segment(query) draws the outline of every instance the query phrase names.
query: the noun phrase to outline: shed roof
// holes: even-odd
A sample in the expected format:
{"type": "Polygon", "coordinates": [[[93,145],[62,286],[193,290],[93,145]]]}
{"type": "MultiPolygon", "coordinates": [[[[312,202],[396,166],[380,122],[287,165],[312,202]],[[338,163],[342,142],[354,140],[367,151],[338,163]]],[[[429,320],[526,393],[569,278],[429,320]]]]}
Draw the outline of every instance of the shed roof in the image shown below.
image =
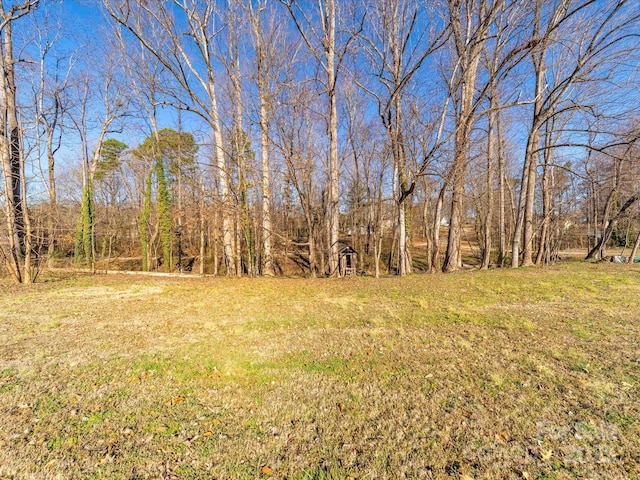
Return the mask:
{"type": "Polygon", "coordinates": [[[339,244],[339,247],[338,251],[340,255],[349,254],[357,254],[357,251],[350,246],[346,244],[339,244]]]}

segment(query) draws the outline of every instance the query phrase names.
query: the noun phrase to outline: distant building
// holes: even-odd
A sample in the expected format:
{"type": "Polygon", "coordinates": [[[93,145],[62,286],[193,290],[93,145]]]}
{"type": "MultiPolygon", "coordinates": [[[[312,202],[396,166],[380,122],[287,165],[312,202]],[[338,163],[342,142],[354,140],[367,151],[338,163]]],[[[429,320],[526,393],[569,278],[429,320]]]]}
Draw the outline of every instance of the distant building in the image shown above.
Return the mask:
{"type": "Polygon", "coordinates": [[[351,246],[344,244],[339,244],[339,261],[338,268],[340,277],[349,277],[357,274],[357,260],[358,254],[351,246]]]}

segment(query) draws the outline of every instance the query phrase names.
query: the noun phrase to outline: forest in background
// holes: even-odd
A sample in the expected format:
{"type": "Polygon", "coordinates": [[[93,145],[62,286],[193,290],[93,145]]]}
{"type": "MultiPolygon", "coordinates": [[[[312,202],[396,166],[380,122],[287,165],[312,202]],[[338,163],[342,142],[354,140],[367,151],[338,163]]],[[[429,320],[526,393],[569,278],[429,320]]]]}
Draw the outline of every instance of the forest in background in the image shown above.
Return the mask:
{"type": "Polygon", "coordinates": [[[0,160],[2,164],[0,250],[3,271],[17,282],[33,282],[41,268],[71,264],[93,269],[113,266],[136,270],[190,271],[219,275],[339,275],[341,253],[346,245],[358,252],[360,273],[404,275],[416,270],[453,272],[470,263],[480,268],[546,264],[556,260],[561,249],[583,248],[589,258],[602,259],[612,246],[632,248],[632,260],[640,242],[638,172],[640,86],[639,53],[640,12],[631,0],[360,0],[92,1],[3,1],[0,22],[3,71],[0,88],[0,160]]]}

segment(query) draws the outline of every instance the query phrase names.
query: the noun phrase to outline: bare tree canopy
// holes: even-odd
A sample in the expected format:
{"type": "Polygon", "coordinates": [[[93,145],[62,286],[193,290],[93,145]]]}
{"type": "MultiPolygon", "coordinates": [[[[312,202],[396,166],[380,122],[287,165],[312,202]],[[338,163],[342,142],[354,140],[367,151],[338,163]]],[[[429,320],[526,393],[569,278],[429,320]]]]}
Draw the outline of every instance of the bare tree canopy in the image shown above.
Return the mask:
{"type": "Polygon", "coordinates": [[[33,282],[40,268],[75,262],[77,267],[198,272],[233,276],[280,275],[334,276],[349,273],[391,274],[544,264],[555,261],[563,250],[578,249],[590,258],[604,259],[608,249],[637,252],[640,236],[638,190],[640,126],[640,14],[632,0],[436,0],[344,0],[284,1],[108,0],[93,4],[31,1],[1,2],[0,23],[3,68],[0,102],[1,207],[0,246],[1,271],[19,282],[33,282]],[[345,270],[346,254],[358,256],[357,264],[345,270]]]}

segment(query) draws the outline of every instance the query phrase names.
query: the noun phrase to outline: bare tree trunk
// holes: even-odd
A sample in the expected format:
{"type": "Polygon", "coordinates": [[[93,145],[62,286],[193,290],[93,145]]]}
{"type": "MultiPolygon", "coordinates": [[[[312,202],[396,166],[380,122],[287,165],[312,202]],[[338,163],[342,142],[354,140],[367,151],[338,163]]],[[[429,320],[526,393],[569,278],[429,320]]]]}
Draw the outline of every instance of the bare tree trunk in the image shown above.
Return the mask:
{"type": "Polygon", "coordinates": [[[200,188],[199,209],[199,247],[199,274],[204,276],[205,270],[205,229],[206,225],[205,220],[205,213],[204,209],[205,203],[205,197],[204,180],[202,174],[200,177],[200,188]]]}
{"type": "Polygon", "coordinates": [[[243,225],[242,217],[241,208],[237,208],[235,211],[234,222],[234,239],[233,243],[235,255],[235,271],[237,276],[241,277],[243,273],[242,266],[242,223],[243,225]]]}
{"type": "Polygon", "coordinates": [[[296,0],[281,0],[288,10],[299,32],[326,76],[325,90],[328,101],[328,117],[329,157],[327,202],[325,215],[327,238],[327,248],[329,263],[329,275],[334,276],[338,275],[339,229],[339,178],[338,145],[337,80],[337,69],[340,63],[336,61],[336,0],[317,0],[318,12],[321,28],[317,29],[311,24],[303,3],[296,0]]]}
{"type": "Polygon", "coordinates": [[[330,152],[329,175],[328,219],[330,228],[329,243],[329,276],[338,276],[339,226],[339,177],[338,154],[338,130],[336,86],[335,45],[335,26],[336,21],[335,0],[326,0],[326,27],[323,20],[325,42],[326,66],[329,102],[329,130],[330,152]]]}
{"type": "Polygon", "coordinates": [[[0,72],[0,152],[3,172],[6,209],[8,252],[3,252],[3,257],[7,268],[16,282],[21,283],[25,280],[22,269],[23,247],[22,203],[20,178],[21,178],[19,153],[16,149],[14,129],[15,109],[15,87],[12,83],[14,79],[13,74],[12,40],[11,19],[6,19],[7,16],[2,6],[2,19],[6,24],[2,32],[3,58],[3,72],[0,72]]]}
{"type": "Polygon", "coordinates": [[[410,273],[407,256],[407,242],[406,219],[405,203],[400,203],[398,206],[398,274],[402,276],[410,273]]]}
{"type": "Polygon", "coordinates": [[[254,242],[249,203],[249,191],[247,181],[247,155],[248,143],[246,134],[244,130],[242,92],[242,75],[240,64],[239,39],[237,29],[240,19],[237,11],[231,3],[228,8],[229,16],[229,23],[228,27],[229,35],[230,76],[232,85],[234,109],[233,118],[233,140],[237,167],[238,185],[238,209],[236,235],[236,275],[241,276],[243,272],[243,262],[248,276],[254,276],[254,242]]]}
{"type": "MultiPolygon", "coordinates": [[[[396,271],[398,275],[402,276],[407,274],[405,257],[406,247],[406,222],[404,205],[402,201],[396,201],[397,213],[397,221],[396,225],[397,237],[398,253],[396,271]]],[[[397,158],[398,154],[394,152],[394,166],[392,184],[392,191],[394,199],[399,199],[401,187],[400,173],[401,167],[397,158]]],[[[394,242],[390,254],[389,266],[392,265],[391,259],[392,257],[394,242]]]]}
{"type": "Polygon", "coordinates": [[[487,191],[487,203],[486,212],[483,224],[483,248],[481,265],[480,269],[488,269],[491,260],[492,238],[492,230],[494,207],[494,190],[496,145],[495,118],[498,114],[497,107],[497,89],[494,84],[490,103],[490,110],[488,118],[487,159],[486,185],[487,191]]]}
{"type": "Polygon", "coordinates": [[[394,195],[398,200],[398,274],[402,276],[411,273],[410,247],[409,246],[410,241],[409,234],[407,227],[410,222],[410,211],[411,207],[410,200],[415,184],[409,186],[406,172],[407,164],[403,133],[401,100],[400,96],[395,96],[395,121],[389,127],[391,132],[395,163],[397,170],[397,178],[398,190],[394,195]]]}
{"type": "Polygon", "coordinates": [[[544,158],[542,178],[542,196],[543,206],[542,223],[540,227],[540,233],[538,253],[535,262],[537,266],[549,262],[551,258],[551,229],[550,224],[552,208],[552,179],[553,173],[552,171],[553,143],[554,121],[552,117],[546,123],[543,154],[544,158]]]}
{"type": "Polygon", "coordinates": [[[522,266],[533,266],[533,238],[535,229],[534,218],[535,195],[537,162],[537,155],[533,153],[533,149],[539,144],[539,135],[536,130],[532,135],[532,149],[529,151],[532,156],[528,164],[529,168],[527,172],[527,176],[525,194],[525,200],[523,214],[523,233],[522,266]]]}
{"type": "Polygon", "coordinates": [[[380,82],[384,87],[388,96],[384,98],[377,96],[381,121],[388,133],[394,162],[394,196],[397,206],[397,226],[398,262],[396,271],[398,275],[405,275],[411,272],[411,224],[412,196],[415,186],[415,178],[411,177],[407,160],[407,147],[405,143],[405,122],[403,114],[403,91],[422,64],[440,45],[440,35],[436,32],[419,31],[421,27],[415,20],[418,13],[417,5],[394,0],[382,0],[372,4],[373,16],[378,24],[374,27],[380,31],[367,40],[374,60],[373,68],[380,82]],[[427,40],[423,44],[418,38],[427,40]]]}
{"type": "Polygon", "coordinates": [[[500,114],[497,111],[496,118],[496,126],[498,165],[499,216],[498,223],[499,248],[498,257],[498,265],[503,268],[506,262],[507,246],[506,210],[505,189],[505,159],[503,147],[503,142],[501,130],[500,114]]]}
{"type": "Polygon", "coordinates": [[[21,187],[23,195],[22,200],[22,209],[25,232],[24,233],[24,257],[23,282],[24,284],[31,283],[35,280],[36,275],[34,271],[33,258],[33,233],[30,215],[26,202],[27,194],[27,186],[24,162],[24,157],[21,156],[20,163],[21,187]]]}
{"type": "MultiPolygon", "coordinates": [[[[23,257],[25,253],[25,227],[24,222],[23,193],[21,186],[21,162],[20,139],[16,100],[15,70],[13,52],[12,22],[8,22],[4,29],[3,45],[4,55],[5,85],[6,91],[5,95],[7,126],[9,141],[10,189],[5,192],[6,198],[10,200],[14,213],[14,235],[19,257],[23,257]]],[[[28,282],[23,278],[24,283],[28,282]]]]}
{"type": "Polygon", "coordinates": [[[262,35],[261,20],[261,12],[265,9],[264,5],[259,6],[257,12],[253,11],[252,2],[249,6],[253,30],[257,62],[257,77],[260,108],[260,131],[262,170],[262,198],[261,209],[262,231],[262,266],[261,273],[265,276],[274,276],[273,262],[271,248],[271,188],[269,142],[269,113],[268,84],[265,54],[262,35]]]}
{"type": "Polygon", "coordinates": [[[19,283],[29,283],[33,281],[31,270],[32,232],[26,204],[24,161],[21,145],[20,131],[17,112],[15,74],[15,60],[13,54],[12,22],[27,14],[38,5],[38,0],[25,0],[21,3],[13,4],[5,11],[4,2],[0,2],[0,31],[2,47],[2,68],[0,72],[0,158],[4,181],[4,192],[6,208],[5,214],[7,227],[8,252],[4,251],[0,245],[0,253],[7,269],[14,280],[19,283]]]}
{"type": "Polygon", "coordinates": [[[536,265],[540,265],[547,262],[548,255],[548,251],[550,247],[550,229],[549,225],[550,221],[551,207],[550,180],[551,173],[548,166],[546,159],[545,162],[542,177],[542,191],[543,211],[540,229],[538,246],[538,250],[535,262],[536,265]]]}
{"type": "Polygon", "coordinates": [[[218,251],[218,243],[219,233],[218,229],[219,219],[218,209],[214,209],[213,220],[212,222],[213,226],[213,269],[214,267],[213,274],[214,276],[218,276],[219,272],[218,251]]]}
{"type": "Polygon", "coordinates": [[[317,275],[317,270],[316,257],[317,253],[316,251],[315,234],[316,236],[315,229],[313,219],[313,215],[307,214],[306,219],[307,219],[308,233],[307,237],[308,241],[308,248],[310,276],[314,279],[317,275]]]}
{"type": "Polygon", "coordinates": [[[379,177],[379,181],[375,206],[376,209],[374,215],[375,219],[374,224],[374,246],[375,268],[375,278],[379,278],[380,274],[380,259],[382,252],[382,247],[384,236],[383,207],[383,197],[382,188],[384,176],[384,168],[381,168],[379,177]]]}
{"type": "Polygon", "coordinates": [[[629,258],[627,262],[631,264],[634,263],[634,259],[636,256],[640,247],[640,230],[636,237],[636,239],[629,258]]]}
{"type": "Polygon", "coordinates": [[[610,238],[615,227],[621,218],[623,218],[627,210],[635,204],[640,198],[640,193],[636,193],[628,199],[617,214],[608,221],[600,239],[587,256],[586,259],[601,259],[605,257],[606,245],[610,238]]]}
{"type": "Polygon", "coordinates": [[[454,271],[458,269],[461,262],[460,251],[462,223],[462,214],[463,210],[462,205],[464,194],[464,179],[466,171],[466,143],[461,142],[457,142],[454,155],[453,177],[453,186],[451,204],[451,212],[447,244],[442,271],[446,273],[454,271]]]}
{"type": "MultiPolygon", "coordinates": [[[[597,209],[598,201],[597,199],[598,195],[598,190],[596,187],[596,182],[593,174],[587,165],[585,167],[586,175],[589,181],[589,195],[588,202],[589,208],[587,218],[587,238],[588,236],[587,246],[589,251],[594,246],[597,241],[598,217],[598,207],[597,209]]],[[[588,162],[591,156],[589,153],[586,161],[588,162]]]]}
{"type": "Polygon", "coordinates": [[[214,149],[217,171],[220,181],[220,194],[222,201],[222,233],[224,261],[226,268],[226,275],[231,276],[236,275],[235,266],[235,255],[233,247],[233,204],[231,192],[231,178],[226,165],[222,134],[213,80],[213,73],[211,73],[209,85],[211,102],[211,120],[215,145],[214,149]]]}
{"type": "Polygon", "coordinates": [[[380,268],[379,264],[380,260],[382,245],[382,234],[378,233],[380,234],[374,235],[374,247],[375,269],[375,278],[380,278],[380,268]]]}
{"type": "MultiPolygon", "coordinates": [[[[544,121],[544,117],[549,113],[549,107],[543,111],[544,103],[543,93],[545,88],[545,77],[547,69],[546,62],[546,55],[551,31],[546,31],[543,39],[533,51],[531,56],[535,74],[535,79],[533,115],[525,152],[518,208],[518,215],[514,233],[512,252],[512,267],[525,266],[533,266],[532,254],[533,246],[534,220],[535,189],[536,185],[537,151],[539,145],[540,131],[544,121]],[[522,261],[520,262],[520,253],[522,253],[522,261]]],[[[536,0],[534,21],[532,34],[534,38],[540,36],[541,28],[543,0],[536,0]]],[[[559,6],[553,13],[550,22],[557,20],[557,16],[563,8],[559,6]]]]}
{"type": "Polygon", "coordinates": [[[432,237],[432,247],[433,251],[431,260],[432,270],[434,272],[440,269],[440,231],[442,220],[442,210],[444,202],[444,198],[447,187],[447,182],[445,181],[441,188],[437,199],[433,222],[432,237]]]}
{"type": "Polygon", "coordinates": [[[535,199],[535,191],[536,171],[537,165],[535,152],[538,142],[538,137],[536,133],[538,127],[534,125],[528,139],[525,155],[525,160],[523,168],[517,214],[517,217],[512,245],[512,252],[511,267],[516,268],[520,265],[525,266],[529,266],[533,264],[531,254],[531,248],[528,249],[528,260],[523,260],[520,264],[520,251],[522,243],[523,232],[526,232],[524,243],[523,254],[527,247],[527,241],[532,239],[533,233],[533,210],[535,199]]]}
{"type": "Polygon", "coordinates": [[[53,267],[55,252],[56,243],[55,220],[57,212],[57,198],[55,172],[55,157],[52,149],[53,137],[53,129],[49,125],[47,135],[47,149],[48,171],[48,191],[49,201],[46,230],[47,229],[48,248],[47,255],[48,266],[53,267]]]}
{"type": "Polygon", "coordinates": [[[458,109],[455,120],[454,155],[451,174],[452,184],[451,215],[447,248],[442,268],[443,272],[451,272],[460,268],[462,263],[460,248],[464,210],[463,205],[470,134],[474,121],[474,97],[479,61],[486,37],[495,16],[505,1],[496,1],[491,4],[482,0],[473,8],[477,10],[472,16],[469,12],[463,19],[460,12],[464,8],[459,2],[449,1],[449,13],[456,54],[457,64],[454,68],[460,70],[457,75],[458,109]]]}
{"type": "Polygon", "coordinates": [[[432,259],[433,257],[432,230],[433,224],[429,225],[429,209],[432,207],[430,199],[429,188],[429,183],[426,175],[423,180],[424,196],[425,194],[422,211],[423,235],[426,245],[425,251],[427,260],[427,271],[433,271],[432,259]]]}

